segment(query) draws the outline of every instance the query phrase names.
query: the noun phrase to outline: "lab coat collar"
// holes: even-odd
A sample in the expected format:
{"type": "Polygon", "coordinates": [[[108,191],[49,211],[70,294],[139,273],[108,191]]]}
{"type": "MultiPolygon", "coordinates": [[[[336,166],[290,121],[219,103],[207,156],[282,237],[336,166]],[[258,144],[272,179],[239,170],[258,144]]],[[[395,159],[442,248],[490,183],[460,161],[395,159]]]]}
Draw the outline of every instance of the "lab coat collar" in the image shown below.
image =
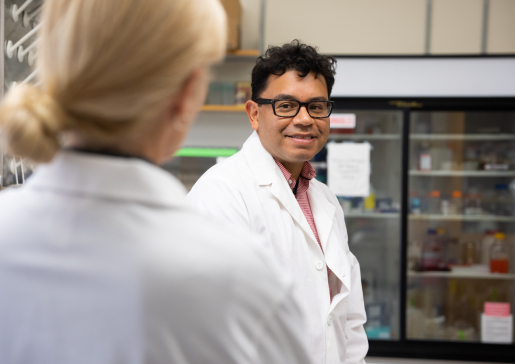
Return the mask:
{"type": "Polygon", "coordinates": [[[244,144],[242,150],[246,161],[255,179],[261,187],[270,185],[270,192],[284,207],[292,217],[299,225],[307,236],[310,238],[311,244],[316,246],[315,250],[318,250],[321,256],[322,253],[313,232],[306,219],[282,172],[271,156],[262,145],[256,132],[253,133],[244,144]]]}
{"type": "Polygon", "coordinates": [[[187,206],[185,197],[186,191],[180,182],[169,173],[152,164],[139,159],[87,154],[73,151],[60,151],[51,163],[38,166],[33,175],[27,182],[26,188],[43,189],[66,193],[90,196],[109,199],[129,201],[162,206],[187,206]]]}

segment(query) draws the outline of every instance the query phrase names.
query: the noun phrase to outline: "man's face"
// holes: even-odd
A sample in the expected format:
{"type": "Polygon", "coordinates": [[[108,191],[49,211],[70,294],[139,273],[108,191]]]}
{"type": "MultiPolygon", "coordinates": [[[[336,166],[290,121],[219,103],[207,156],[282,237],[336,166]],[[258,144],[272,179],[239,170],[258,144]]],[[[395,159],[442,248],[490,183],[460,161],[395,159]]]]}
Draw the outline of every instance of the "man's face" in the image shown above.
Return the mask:
{"type": "MultiPolygon", "coordinates": [[[[308,113],[305,107],[301,107],[296,117],[279,117],[274,114],[272,105],[267,104],[259,106],[252,102],[248,102],[254,105],[248,105],[247,109],[252,127],[258,134],[263,147],[275,158],[281,162],[288,168],[287,165],[298,166],[311,159],[323,148],[328,138],[330,126],[329,118],[312,118],[308,113]]],[[[325,78],[321,75],[315,76],[312,72],[305,77],[299,77],[297,71],[291,70],[280,76],[270,75],[267,88],[259,97],[266,99],[273,99],[296,100],[301,102],[318,101],[329,101],[325,78]]]]}

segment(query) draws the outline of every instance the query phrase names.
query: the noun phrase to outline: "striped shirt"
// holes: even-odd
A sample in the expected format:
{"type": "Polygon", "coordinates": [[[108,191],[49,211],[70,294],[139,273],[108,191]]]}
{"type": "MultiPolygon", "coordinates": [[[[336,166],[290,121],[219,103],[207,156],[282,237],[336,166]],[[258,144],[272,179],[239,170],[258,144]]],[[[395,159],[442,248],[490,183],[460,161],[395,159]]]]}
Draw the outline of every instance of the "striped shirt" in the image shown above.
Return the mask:
{"type": "MultiPolygon", "coordinates": [[[[283,164],[274,158],[274,160],[282,172],[293,192],[295,187],[297,187],[295,197],[322,251],[324,253],[319,237],[312,212],[307,192],[310,180],[316,176],[316,173],[314,169],[308,161],[304,162],[299,178],[298,185],[296,180],[292,176],[290,172],[283,166],[283,164]]],[[[331,287],[329,284],[329,291],[331,302],[333,296],[331,287]]],[[[330,269],[326,264],[327,270],[328,278],[329,280],[330,269]]]]}

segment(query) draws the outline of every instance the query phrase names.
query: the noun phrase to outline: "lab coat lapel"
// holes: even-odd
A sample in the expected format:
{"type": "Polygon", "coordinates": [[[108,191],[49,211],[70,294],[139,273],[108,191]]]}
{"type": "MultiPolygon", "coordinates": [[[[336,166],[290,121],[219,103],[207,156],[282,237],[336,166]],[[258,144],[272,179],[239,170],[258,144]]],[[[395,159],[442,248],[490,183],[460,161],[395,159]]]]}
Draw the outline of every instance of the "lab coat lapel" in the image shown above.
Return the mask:
{"type": "Polygon", "coordinates": [[[335,207],[328,201],[326,197],[317,190],[314,183],[311,182],[307,192],[312,212],[317,230],[324,252],[327,250],[328,240],[333,224],[333,220],[335,211],[335,207]]]}
{"type": "Polygon", "coordinates": [[[342,283],[341,291],[334,297],[330,307],[330,311],[345,297],[350,293],[351,285],[351,267],[344,249],[345,243],[340,240],[334,230],[334,217],[336,210],[335,206],[329,202],[327,198],[314,183],[310,183],[308,191],[308,196],[310,204],[320,240],[324,251],[326,264],[342,283]]]}
{"type": "Polygon", "coordinates": [[[270,191],[284,207],[292,217],[299,225],[302,229],[304,233],[310,237],[311,241],[318,245],[317,241],[312,230],[307,221],[296,199],[287,183],[282,174],[278,166],[274,163],[274,164],[277,169],[276,173],[281,174],[279,177],[282,177],[282,182],[278,177],[279,181],[277,183],[273,183],[270,191]]]}
{"type": "Polygon", "coordinates": [[[247,163],[251,172],[260,186],[270,186],[270,192],[283,206],[302,229],[305,234],[318,246],[316,239],[299,205],[285,179],[282,173],[270,154],[263,147],[256,132],[254,132],[245,143],[242,149],[247,163]]]}

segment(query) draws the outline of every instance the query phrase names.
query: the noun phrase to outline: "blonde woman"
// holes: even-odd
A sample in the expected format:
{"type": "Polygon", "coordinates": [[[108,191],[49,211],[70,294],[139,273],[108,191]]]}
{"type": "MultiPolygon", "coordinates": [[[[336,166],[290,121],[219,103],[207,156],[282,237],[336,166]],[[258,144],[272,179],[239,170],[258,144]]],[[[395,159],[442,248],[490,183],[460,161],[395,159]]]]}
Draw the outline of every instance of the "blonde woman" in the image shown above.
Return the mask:
{"type": "Polygon", "coordinates": [[[8,93],[0,110],[0,125],[10,151],[41,164],[24,187],[0,192],[0,363],[282,363],[308,363],[298,309],[292,301],[289,283],[278,280],[259,241],[243,232],[196,215],[184,201],[185,190],[174,178],[157,167],[179,148],[206,94],[209,65],[223,56],[225,44],[225,17],[218,0],[45,0],[38,66],[41,87],[19,86],[8,93]]]}

